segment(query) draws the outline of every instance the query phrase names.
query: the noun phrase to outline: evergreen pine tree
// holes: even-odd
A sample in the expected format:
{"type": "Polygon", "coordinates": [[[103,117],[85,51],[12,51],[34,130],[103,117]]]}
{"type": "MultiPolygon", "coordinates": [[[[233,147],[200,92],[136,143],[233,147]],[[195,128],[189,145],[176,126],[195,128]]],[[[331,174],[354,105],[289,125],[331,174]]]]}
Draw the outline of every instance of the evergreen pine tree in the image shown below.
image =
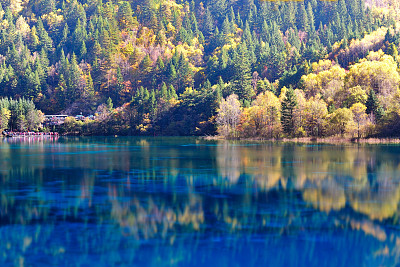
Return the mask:
{"type": "Polygon", "coordinates": [[[92,99],[93,98],[95,93],[94,88],[93,81],[90,72],[88,72],[88,75],[86,77],[86,82],[84,94],[84,97],[88,99],[92,99]]]}
{"type": "Polygon", "coordinates": [[[295,131],[295,109],[297,105],[296,95],[294,94],[294,90],[290,88],[286,90],[286,92],[284,100],[282,101],[281,112],[281,122],[283,129],[284,133],[285,133],[289,136],[293,136],[293,135],[295,131]]]}
{"type": "Polygon", "coordinates": [[[79,98],[79,90],[78,90],[80,82],[81,74],[81,72],[77,62],[77,59],[75,54],[72,55],[68,79],[69,77],[68,92],[68,100],[72,102],[76,99],[79,98]]]}
{"type": "Polygon", "coordinates": [[[308,32],[309,28],[309,24],[308,17],[304,3],[305,2],[301,2],[298,14],[297,21],[298,19],[297,24],[299,29],[304,31],[307,32],[308,32]]]}
{"type": "Polygon", "coordinates": [[[213,34],[214,30],[214,20],[212,15],[208,7],[207,7],[205,15],[205,21],[204,25],[206,34],[211,35],[213,34]]]}
{"type": "Polygon", "coordinates": [[[169,100],[168,95],[168,90],[167,85],[163,82],[160,93],[160,99],[169,100]]]}
{"type": "Polygon", "coordinates": [[[169,99],[173,99],[171,98],[177,99],[178,97],[176,93],[176,91],[173,85],[171,85],[173,84],[169,85],[168,91],[169,99]]]}
{"type": "Polygon", "coordinates": [[[106,106],[109,112],[111,112],[113,109],[113,103],[111,98],[109,96],[106,102],[106,106]]]}
{"type": "Polygon", "coordinates": [[[81,58],[85,58],[87,53],[87,51],[85,41],[82,41],[80,51],[80,56],[81,58]]]}
{"type": "Polygon", "coordinates": [[[233,85],[235,93],[239,96],[240,99],[244,99],[249,100],[254,96],[254,92],[251,83],[251,66],[247,47],[245,43],[243,43],[238,46],[237,54],[234,59],[234,80],[233,85]]]}
{"type": "Polygon", "coordinates": [[[378,123],[382,118],[384,114],[384,111],[381,105],[380,104],[378,99],[373,89],[372,88],[369,92],[366,104],[367,110],[366,108],[366,113],[369,114],[373,114],[375,118],[375,119],[378,123]]]}

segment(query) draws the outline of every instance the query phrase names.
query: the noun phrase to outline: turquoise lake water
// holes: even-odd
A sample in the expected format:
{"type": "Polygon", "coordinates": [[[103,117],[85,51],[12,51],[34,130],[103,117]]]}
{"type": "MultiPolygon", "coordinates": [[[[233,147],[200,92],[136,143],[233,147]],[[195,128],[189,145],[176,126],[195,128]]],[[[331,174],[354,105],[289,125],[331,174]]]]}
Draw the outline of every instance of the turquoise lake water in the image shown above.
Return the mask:
{"type": "Polygon", "coordinates": [[[192,138],[67,138],[61,137],[57,139],[3,139],[0,145],[0,266],[275,266],[394,266],[399,263],[400,253],[400,145],[326,145],[208,141],[192,138]]]}

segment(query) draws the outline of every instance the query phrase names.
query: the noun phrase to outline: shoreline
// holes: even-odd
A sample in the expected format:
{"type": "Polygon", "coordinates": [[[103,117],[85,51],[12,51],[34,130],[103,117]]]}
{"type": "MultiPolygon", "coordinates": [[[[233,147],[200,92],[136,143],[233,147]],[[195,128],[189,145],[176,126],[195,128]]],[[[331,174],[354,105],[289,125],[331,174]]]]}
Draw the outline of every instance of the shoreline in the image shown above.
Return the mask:
{"type": "Polygon", "coordinates": [[[1,135],[1,137],[8,138],[27,137],[50,137],[59,136],[58,132],[13,132],[3,131],[0,135],[1,135]]]}
{"type": "Polygon", "coordinates": [[[220,140],[221,141],[248,141],[267,142],[290,143],[301,143],[308,144],[306,143],[319,144],[330,144],[334,145],[351,144],[400,144],[400,138],[363,138],[359,139],[353,138],[329,137],[323,138],[313,138],[309,137],[295,138],[263,138],[259,137],[251,138],[225,138],[221,136],[205,136],[201,139],[212,141],[212,140],[216,141],[220,140]]]}
{"type": "MultiPolygon", "coordinates": [[[[293,138],[265,138],[261,137],[243,138],[227,138],[220,136],[216,135],[214,136],[153,136],[156,137],[188,137],[197,138],[208,141],[218,141],[261,142],[287,143],[304,144],[329,144],[333,145],[354,144],[400,144],[400,138],[363,138],[359,139],[355,138],[336,137],[316,138],[309,137],[293,138]]],[[[67,134],[51,133],[39,132],[41,133],[29,134],[17,134],[10,136],[0,134],[1,137],[6,138],[19,138],[42,137],[94,137],[98,136],[107,137],[139,137],[150,138],[154,137],[145,135],[146,136],[135,135],[131,136],[127,135],[87,135],[67,134]]]]}

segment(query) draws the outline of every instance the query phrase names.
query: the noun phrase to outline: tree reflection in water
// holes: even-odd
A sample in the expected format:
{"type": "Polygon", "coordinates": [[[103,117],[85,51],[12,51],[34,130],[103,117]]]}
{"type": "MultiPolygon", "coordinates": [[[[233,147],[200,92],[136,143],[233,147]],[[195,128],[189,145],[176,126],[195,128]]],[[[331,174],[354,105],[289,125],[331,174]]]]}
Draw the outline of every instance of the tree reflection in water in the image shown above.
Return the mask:
{"type": "Polygon", "coordinates": [[[221,265],[256,265],[260,264],[330,266],[356,264],[360,265],[397,264],[399,259],[400,235],[398,230],[399,176],[399,146],[366,145],[329,146],[325,145],[202,141],[194,139],[92,138],[61,138],[57,140],[43,140],[35,142],[3,142],[0,151],[0,240],[0,264],[25,265],[49,264],[83,266],[92,262],[99,262],[105,266],[124,263],[134,263],[148,265],[202,265],[210,263],[221,265]]]}

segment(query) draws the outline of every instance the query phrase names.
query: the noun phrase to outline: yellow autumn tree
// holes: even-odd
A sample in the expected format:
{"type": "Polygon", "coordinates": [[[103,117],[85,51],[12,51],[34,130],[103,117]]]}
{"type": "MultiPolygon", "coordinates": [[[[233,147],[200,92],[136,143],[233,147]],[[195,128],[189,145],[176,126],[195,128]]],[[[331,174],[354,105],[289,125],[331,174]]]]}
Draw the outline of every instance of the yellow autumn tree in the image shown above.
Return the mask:
{"type": "Polygon", "coordinates": [[[23,38],[27,38],[28,35],[29,37],[30,32],[30,28],[28,24],[23,16],[19,16],[19,18],[17,19],[15,27],[17,32],[20,33],[23,38]]]}
{"type": "Polygon", "coordinates": [[[241,134],[245,136],[259,136],[271,138],[276,137],[280,132],[280,113],[281,105],[279,99],[272,92],[268,91],[267,92],[259,94],[256,99],[253,103],[251,107],[245,109],[242,116],[241,125],[241,134]]]}
{"type": "Polygon", "coordinates": [[[353,115],[354,122],[356,123],[357,130],[357,134],[358,140],[361,136],[363,127],[365,124],[367,119],[366,110],[366,106],[360,103],[356,103],[352,105],[350,109],[352,111],[353,115]]]}
{"type": "Polygon", "coordinates": [[[345,78],[345,70],[339,66],[329,60],[321,60],[317,63],[312,63],[312,70],[313,72],[307,75],[303,75],[301,79],[301,84],[305,92],[307,97],[314,97],[320,93],[327,102],[331,102],[335,101],[334,105],[341,105],[343,100],[341,96],[342,94],[345,78]]]}
{"type": "Polygon", "coordinates": [[[329,133],[333,135],[339,134],[342,136],[351,131],[351,127],[353,122],[353,114],[351,110],[347,108],[338,108],[340,109],[336,109],[333,113],[329,114],[329,133]]]}
{"type": "Polygon", "coordinates": [[[345,101],[346,106],[351,106],[356,103],[360,103],[365,104],[367,100],[368,97],[366,92],[360,85],[353,87],[348,89],[346,93],[347,97],[345,101]]]}
{"type": "Polygon", "coordinates": [[[360,86],[366,91],[373,90],[375,91],[380,102],[385,109],[390,105],[390,101],[397,92],[400,82],[400,76],[397,70],[397,64],[392,56],[386,55],[380,50],[376,52],[370,52],[368,56],[359,63],[352,65],[346,77],[346,88],[350,88],[360,86]]]}
{"type": "Polygon", "coordinates": [[[322,136],[325,130],[326,124],[326,120],[328,113],[327,106],[326,102],[318,97],[311,97],[307,102],[305,108],[304,117],[305,115],[305,126],[306,130],[310,136],[316,137],[318,136],[322,136]]]}
{"type": "Polygon", "coordinates": [[[295,119],[295,136],[302,137],[306,136],[305,125],[305,118],[306,120],[305,112],[307,104],[307,100],[306,100],[304,91],[299,89],[295,89],[294,92],[296,96],[297,105],[295,109],[294,115],[295,119]]]}
{"type": "Polygon", "coordinates": [[[233,94],[228,96],[226,100],[222,99],[219,107],[217,116],[216,121],[218,126],[218,130],[219,134],[225,137],[236,137],[236,128],[239,122],[241,113],[241,109],[239,100],[237,95],[233,94]]]}

